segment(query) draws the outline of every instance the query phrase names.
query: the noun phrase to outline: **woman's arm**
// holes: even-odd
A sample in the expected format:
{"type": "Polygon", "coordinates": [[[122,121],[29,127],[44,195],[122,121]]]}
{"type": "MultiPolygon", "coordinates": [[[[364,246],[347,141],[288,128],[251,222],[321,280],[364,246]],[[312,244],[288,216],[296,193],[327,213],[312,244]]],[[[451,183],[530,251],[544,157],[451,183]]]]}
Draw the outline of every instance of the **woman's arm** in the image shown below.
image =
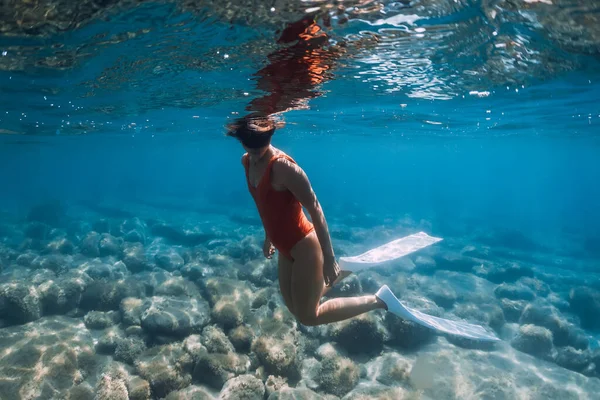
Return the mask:
{"type": "Polygon", "coordinates": [[[282,183],[298,200],[306,209],[310,215],[324,255],[325,265],[332,265],[335,261],[335,257],[326,220],[323,211],[310,183],[308,178],[302,169],[296,164],[284,159],[280,159],[275,162],[273,169],[276,179],[276,183],[282,183]]]}

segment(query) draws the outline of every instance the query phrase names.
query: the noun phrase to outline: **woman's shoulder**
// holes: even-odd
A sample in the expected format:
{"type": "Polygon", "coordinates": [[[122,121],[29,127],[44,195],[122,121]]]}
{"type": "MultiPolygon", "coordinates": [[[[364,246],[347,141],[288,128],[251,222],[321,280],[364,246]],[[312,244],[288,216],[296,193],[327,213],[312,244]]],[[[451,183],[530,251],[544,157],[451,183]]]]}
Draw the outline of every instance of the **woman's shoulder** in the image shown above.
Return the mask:
{"type": "Polygon", "coordinates": [[[276,165],[289,165],[296,164],[295,160],[289,155],[283,151],[275,148],[274,150],[275,150],[272,158],[274,167],[276,165]]]}
{"type": "Polygon", "coordinates": [[[301,171],[300,167],[292,157],[281,151],[275,158],[272,167],[273,171],[276,175],[284,177],[291,173],[297,173],[301,171]]]}

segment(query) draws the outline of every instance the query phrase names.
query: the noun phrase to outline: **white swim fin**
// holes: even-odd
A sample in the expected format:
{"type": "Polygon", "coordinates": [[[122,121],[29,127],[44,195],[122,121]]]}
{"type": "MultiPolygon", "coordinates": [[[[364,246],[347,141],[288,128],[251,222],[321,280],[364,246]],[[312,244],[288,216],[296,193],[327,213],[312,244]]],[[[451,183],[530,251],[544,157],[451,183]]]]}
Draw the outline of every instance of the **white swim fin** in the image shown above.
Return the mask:
{"type": "Polygon", "coordinates": [[[440,333],[444,333],[469,339],[478,341],[495,342],[501,341],[491,332],[487,331],[484,327],[460,321],[455,321],[432,316],[410,308],[403,305],[392,292],[387,285],[383,285],[375,295],[386,304],[388,311],[401,318],[422,325],[440,333]]]}
{"type": "Polygon", "coordinates": [[[359,255],[350,257],[340,257],[339,261],[340,269],[353,272],[377,266],[412,253],[438,242],[442,240],[441,238],[432,237],[423,232],[419,232],[408,236],[397,239],[359,255]]]}

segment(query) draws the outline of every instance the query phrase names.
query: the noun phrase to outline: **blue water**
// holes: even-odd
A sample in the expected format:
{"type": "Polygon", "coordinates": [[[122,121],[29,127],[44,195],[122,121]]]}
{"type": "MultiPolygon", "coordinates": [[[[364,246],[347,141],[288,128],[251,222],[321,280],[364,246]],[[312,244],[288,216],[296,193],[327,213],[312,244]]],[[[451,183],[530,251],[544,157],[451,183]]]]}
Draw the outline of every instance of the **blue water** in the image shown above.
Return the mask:
{"type": "MultiPolygon", "coordinates": [[[[370,294],[368,282],[387,282],[406,302],[449,318],[461,318],[493,327],[505,344],[492,351],[473,349],[442,338],[408,349],[391,339],[377,355],[357,355],[334,331],[292,328],[298,340],[317,339],[317,345],[335,344],[337,352],[368,371],[346,389],[334,389],[305,372],[311,361],[326,364],[322,351],[298,353],[298,362],[305,362],[300,383],[317,393],[347,396],[369,393],[370,398],[401,398],[419,390],[429,398],[593,398],[600,385],[599,337],[600,295],[598,268],[600,257],[600,65],[598,55],[597,7],[589,6],[589,21],[578,19],[574,2],[562,2],[549,10],[535,1],[517,11],[506,2],[402,3],[383,2],[385,10],[351,14],[347,25],[334,15],[329,35],[335,42],[347,42],[347,54],[325,62],[332,74],[306,91],[312,93],[301,108],[283,113],[286,126],[273,136],[273,145],[291,155],[305,171],[324,209],[337,255],[356,254],[391,239],[422,230],[445,241],[408,259],[409,269],[370,271],[358,279],[361,294],[370,294]],[[552,333],[548,350],[539,333],[527,347],[518,341],[528,323],[552,333]],[[390,360],[406,366],[408,377],[379,378],[378,367],[390,360]],[[532,273],[495,278],[489,273],[515,263],[532,273]],[[446,308],[434,293],[447,289],[456,295],[452,306],[446,308]],[[502,299],[520,302],[519,314],[511,319],[502,299]],[[582,24],[581,38],[574,40],[565,20],[582,24]],[[423,382],[422,375],[437,377],[433,386],[423,382]],[[493,326],[498,309],[506,322],[493,326]],[[563,20],[551,15],[562,6],[563,20]],[[576,345],[575,332],[586,344],[576,345]],[[560,342],[566,328],[570,339],[560,342]],[[508,286],[511,295],[498,294],[508,286]]],[[[226,9],[209,2],[194,12],[170,3],[118,8],[72,27],[41,35],[17,30],[0,35],[0,285],[0,338],[16,350],[40,343],[9,342],[25,326],[41,331],[58,317],[65,333],[85,320],[82,336],[65,334],[65,344],[80,340],[100,365],[74,384],[49,380],[52,390],[28,375],[5,388],[8,398],[59,398],[72,390],[109,391],[100,377],[105,372],[115,381],[138,376],[150,383],[151,395],[139,398],[160,398],[178,390],[206,390],[216,396],[224,384],[200,378],[198,359],[165,388],[153,380],[154,373],[128,359],[98,351],[97,340],[110,329],[125,337],[125,322],[101,329],[90,328],[87,313],[112,310],[125,315],[118,302],[106,307],[73,305],[73,309],[49,313],[40,283],[50,281],[61,282],[73,273],[88,273],[84,295],[92,285],[126,279],[144,283],[147,291],[129,297],[182,298],[159,287],[169,280],[186,280],[185,301],[203,297],[213,309],[217,300],[204,292],[211,279],[234,279],[243,309],[253,300],[240,295],[272,287],[274,304],[285,313],[272,263],[268,284],[248,276],[248,262],[265,263],[259,252],[263,231],[240,164],[241,145],[224,135],[226,122],[245,113],[249,101],[265,95],[254,74],[268,63],[267,56],[278,48],[276,30],[301,15],[281,6],[256,5],[255,17],[244,7],[234,10],[245,18],[228,20],[226,9]],[[17,282],[39,292],[43,311],[16,321],[8,310],[16,307],[7,285],[17,282]],[[84,243],[91,232],[110,233],[121,249],[114,253],[85,254],[84,243]],[[140,271],[127,264],[130,225],[145,238],[141,246],[148,261],[140,271]],[[199,278],[159,260],[161,255],[176,252],[188,266],[195,262],[217,271],[199,278]],[[155,230],[156,220],[183,232],[209,235],[207,241],[183,242],[155,230]],[[58,253],[64,267],[47,270],[41,260],[53,257],[56,238],[71,241],[75,250],[58,253]],[[108,275],[91,275],[91,265],[107,265],[108,275]],[[30,234],[37,220],[49,228],[40,236],[30,234]],[[126,378],[114,371],[120,363],[130,369],[126,378]],[[99,220],[111,228],[98,231],[99,220]],[[124,272],[114,265],[125,259],[124,272]],[[42,204],[42,216],[31,215],[42,204]]],[[[147,361],[168,346],[180,346],[190,334],[212,335],[200,329],[164,342],[143,324],[146,351],[133,357],[147,361]]],[[[271,335],[259,321],[243,319],[259,338],[271,335]]],[[[4,355],[0,359],[0,380],[12,374],[4,355]]],[[[278,319],[265,304],[256,318],[278,319]]],[[[357,287],[349,284],[334,294],[345,296],[357,287]]],[[[203,325],[215,324],[232,338],[231,331],[215,319],[203,325]]],[[[236,352],[256,357],[256,347],[236,352]]],[[[297,384],[285,371],[272,372],[297,384]]],[[[383,324],[383,314],[375,314],[373,324],[383,324]]],[[[270,365],[258,354],[259,364],[270,365]]]]}

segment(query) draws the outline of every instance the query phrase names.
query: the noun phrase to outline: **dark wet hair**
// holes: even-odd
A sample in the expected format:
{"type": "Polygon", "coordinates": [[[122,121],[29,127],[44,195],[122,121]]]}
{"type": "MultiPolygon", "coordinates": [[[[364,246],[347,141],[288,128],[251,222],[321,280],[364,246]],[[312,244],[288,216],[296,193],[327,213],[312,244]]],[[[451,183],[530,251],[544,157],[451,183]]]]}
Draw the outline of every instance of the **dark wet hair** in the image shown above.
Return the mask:
{"type": "Polygon", "coordinates": [[[260,148],[269,145],[276,128],[276,124],[274,120],[268,116],[260,115],[247,115],[228,125],[228,129],[227,136],[236,137],[242,144],[248,148],[260,148]]]}

